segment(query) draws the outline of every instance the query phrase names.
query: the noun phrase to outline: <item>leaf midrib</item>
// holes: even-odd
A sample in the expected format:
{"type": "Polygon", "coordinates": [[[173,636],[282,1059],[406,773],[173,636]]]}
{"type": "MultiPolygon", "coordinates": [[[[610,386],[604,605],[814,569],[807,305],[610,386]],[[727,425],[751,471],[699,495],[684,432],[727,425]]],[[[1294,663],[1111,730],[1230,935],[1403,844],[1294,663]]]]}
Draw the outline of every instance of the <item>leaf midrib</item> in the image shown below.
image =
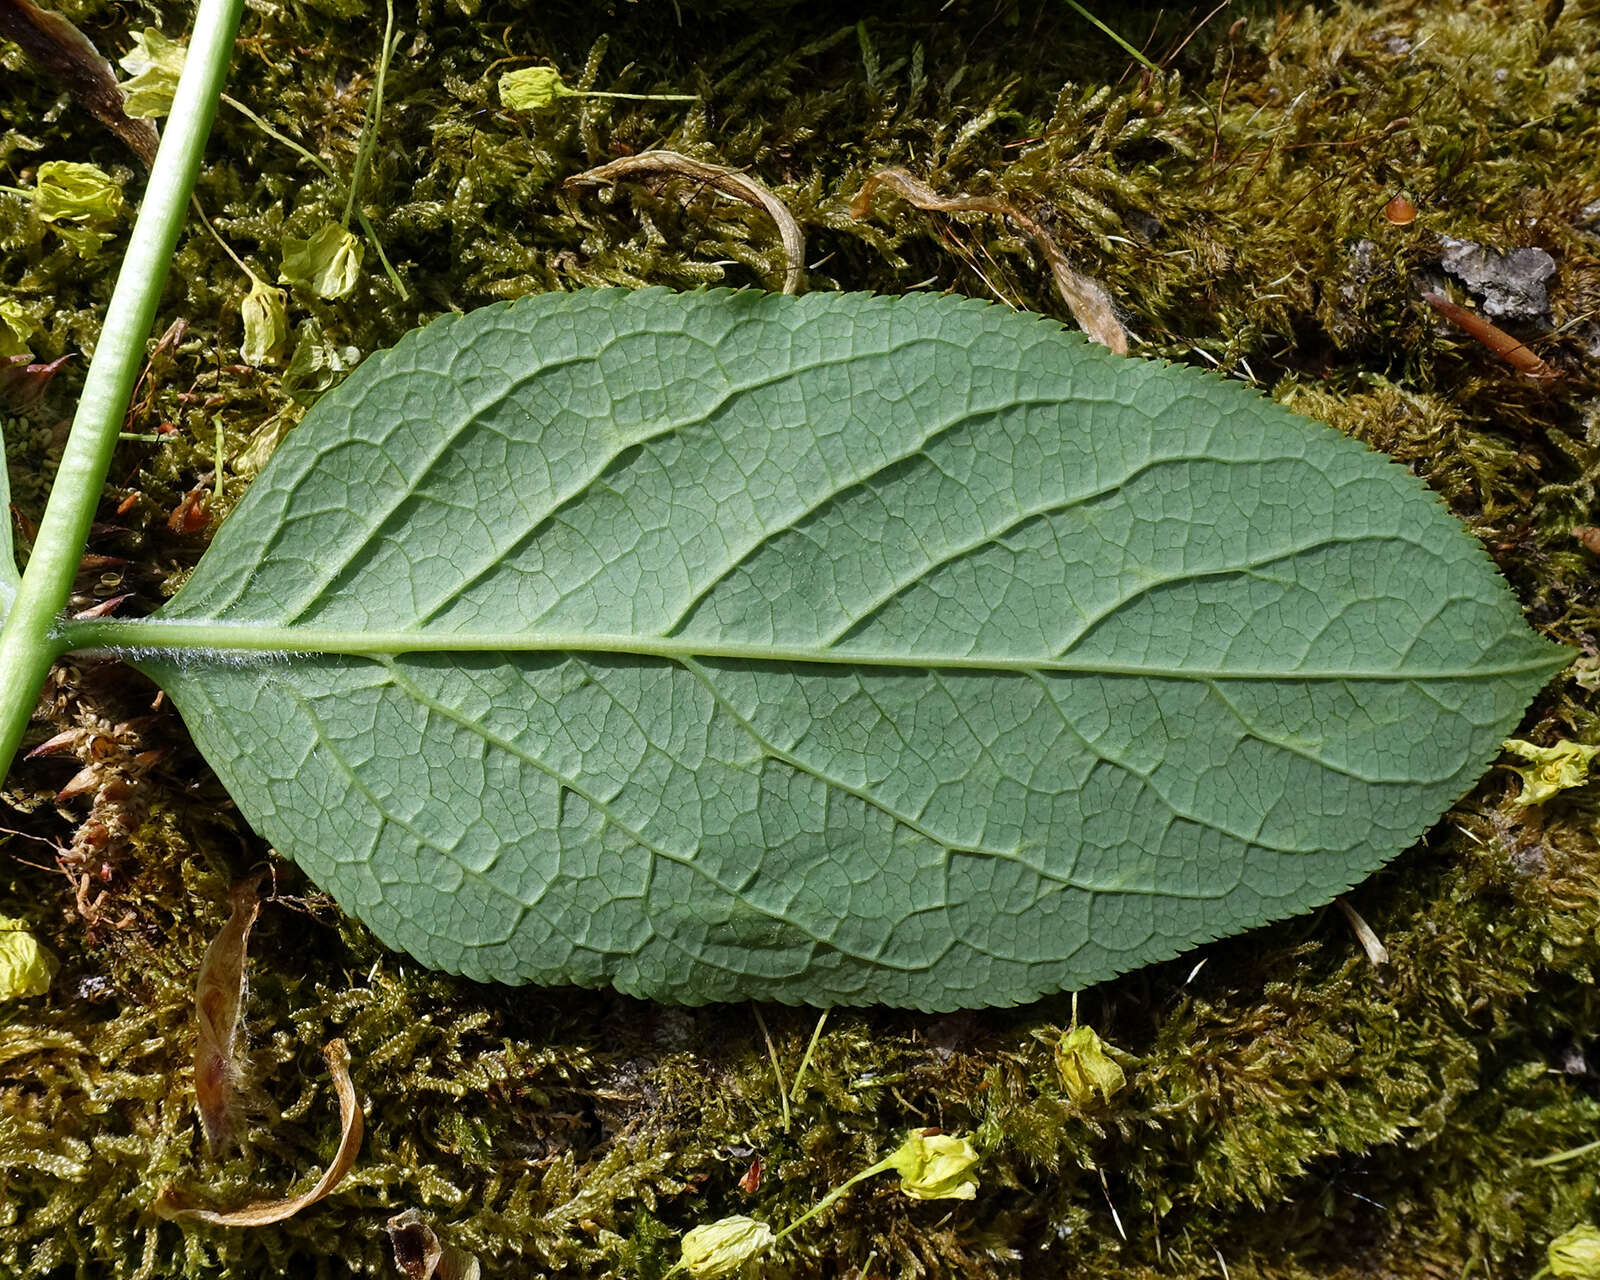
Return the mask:
{"type": "Polygon", "coordinates": [[[962,670],[1001,674],[1054,673],[1202,681],[1245,680],[1391,681],[1402,682],[1495,678],[1521,674],[1559,672],[1572,658],[1564,651],[1506,663],[1441,668],[1227,668],[1118,663],[1022,656],[885,652],[868,650],[718,642],[691,638],[562,632],[439,632],[346,630],[151,618],[145,619],[68,621],[60,624],[55,637],[61,651],[114,650],[136,658],[202,652],[268,655],[333,655],[384,657],[415,653],[596,654],[675,661],[693,660],[914,670],[962,670]]]}

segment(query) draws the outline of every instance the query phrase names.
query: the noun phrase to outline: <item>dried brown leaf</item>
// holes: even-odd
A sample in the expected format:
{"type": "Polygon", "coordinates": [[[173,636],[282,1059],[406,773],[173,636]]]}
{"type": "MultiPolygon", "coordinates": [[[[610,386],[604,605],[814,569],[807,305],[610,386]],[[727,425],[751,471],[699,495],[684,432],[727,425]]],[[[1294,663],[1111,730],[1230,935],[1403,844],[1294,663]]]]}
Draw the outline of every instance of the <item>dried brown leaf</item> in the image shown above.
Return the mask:
{"type": "Polygon", "coordinates": [[[785,205],[762,184],[732,169],[698,161],[669,150],[651,150],[628,156],[571,177],[565,185],[602,185],[649,174],[663,174],[697,180],[725,194],[765,210],[777,225],[786,258],[784,294],[796,294],[802,289],[805,240],[801,226],[785,205]]]}
{"type": "MultiPolygon", "coordinates": [[[[32,362],[30,357],[23,355],[0,357],[0,397],[14,410],[20,412],[38,403],[52,378],[74,355],[70,352],[52,361],[40,363],[32,362]]],[[[0,0],[0,7],[8,1],[0,0]]]]}
{"type": "Polygon", "coordinates": [[[14,41],[37,68],[69,93],[73,100],[117,134],[131,148],[148,169],[153,159],[159,137],[149,120],[133,120],[124,111],[124,98],[111,65],[77,27],[61,15],[39,8],[29,0],[0,0],[0,36],[14,41]]]}
{"type": "Polygon", "coordinates": [[[91,764],[83,767],[57,792],[55,799],[57,803],[97,791],[102,780],[102,771],[97,765],[91,764]]]}
{"type": "Polygon", "coordinates": [[[363,1117],[349,1074],[349,1050],[342,1039],[335,1039],[322,1049],[336,1089],[340,1109],[341,1139],[332,1161],[314,1186],[300,1195],[277,1200],[253,1202],[234,1210],[222,1211],[203,1208],[192,1203],[188,1194],[170,1185],[162,1189],[152,1207],[159,1216],[169,1219],[198,1221],[221,1226],[264,1226],[284,1221],[327,1196],[353,1167],[364,1133],[363,1117]]]}
{"type": "Polygon", "coordinates": [[[888,168],[872,173],[849,204],[852,217],[858,220],[868,217],[875,192],[885,185],[918,209],[935,212],[979,212],[1007,218],[1033,239],[1049,265],[1058,292],[1083,331],[1093,341],[1121,355],[1128,352],[1128,336],[1101,284],[1074,269],[1051,235],[1038,221],[999,198],[962,195],[943,197],[929,185],[902,169],[888,168]]]}
{"type": "Polygon", "coordinates": [[[238,1028],[246,990],[245,968],[249,935],[259,912],[258,877],[235,884],[231,896],[233,908],[229,919],[209,945],[201,964],[196,987],[197,1040],[194,1058],[196,1100],[212,1157],[219,1157],[231,1135],[230,1114],[237,1073],[238,1028]]]}

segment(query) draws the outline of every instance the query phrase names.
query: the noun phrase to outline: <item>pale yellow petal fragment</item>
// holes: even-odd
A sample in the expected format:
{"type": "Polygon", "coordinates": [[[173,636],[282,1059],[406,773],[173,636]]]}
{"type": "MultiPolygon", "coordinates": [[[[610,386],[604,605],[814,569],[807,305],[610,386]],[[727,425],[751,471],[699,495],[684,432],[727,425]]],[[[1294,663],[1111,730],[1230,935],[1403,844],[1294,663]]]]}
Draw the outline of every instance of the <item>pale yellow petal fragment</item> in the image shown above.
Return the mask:
{"type": "Polygon", "coordinates": [[[23,920],[0,916],[0,1000],[35,997],[47,993],[58,966],[57,959],[26,929],[23,920]]]}
{"type": "Polygon", "coordinates": [[[123,207],[121,187],[98,165],[67,161],[47,161],[39,164],[33,198],[35,211],[41,220],[53,224],[68,222],[82,225],[113,221],[120,215],[123,207]]]}
{"type": "Polygon", "coordinates": [[[1585,1224],[1569,1229],[1550,1243],[1547,1252],[1548,1267],[1550,1274],[1563,1280],[1600,1280],[1600,1228],[1585,1224]]]}
{"type": "Polygon", "coordinates": [[[32,355],[27,341],[37,329],[37,325],[27,311],[12,299],[0,297],[0,357],[19,355],[32,355]]]}
{"type": "Polygon", "coordinates": [[[134,118],[156,118],[168,115],[186,56],[186,46],[170,39],[154,28],[148,28],[135,35],[133,49],[118,61],[131,78],[119,83],[125,98],[125,113],[134,118]]]}
{"type": "Polygon", "coordinates": [[[974,1199],[979,1180],[974,1170],[982,1157],[968,1139],[962,1136],[914,1132],[885,1162],[901,1176],[901,1190],[916,1199],[974,1199]]]}
{"type": "Polygon", "coordinates": [[[1507,738],[1502,745],[1508,753],[1530,762],[1528,767],[1510,766],[1523,780],[1523,789],[1513,802],[1521,808],[1543,803],[1563,791],[1585,785],[1589,779],[1589,768],[1595,757],[1600,754],[1600,747],[1562,741],[1550,747],[1541,747],[1523,740],[1507,738]]]}
{"type": "Polygon", "coordinates": [[[1065,1090],[1071,1100],[1079,1106],[1089,1105],[1097,1096],[1107,1101],[1126,1085],[1126,1076],[1122,1067],[1108,1054],[1106,1044],[1092,1027],[1078,1026],[1065,1033],[1056,1046],[1055,1061],[1065,1090]]]}
{"type": "Polygon", "coordinates": [[[241,306],[243,337],[240,349],[242,362],[253,367],[259,367],[278,361],[287,337],[287,297],[284,291],[272,287],[259,279],[252,278],[251,287],[241,306]]]}
{"type": "Polygon", "coordinates": [[[714,1280],[735,1274],[744,1264],[771,1248],[776,1238],[770,1226],[755,1219],[743,1216],[733,1216],[689,1230],[682,1239],[682,1264],[696,1280],[714,1280]]]}
{"type": "Polygon", "coordinates": [[[358,278],[365,249],[354,235],[336,223],[329,222],[308,239],[284,238],[280,282],[304,285],[323,298],[332,300],[346,296],[353,290],[358,278]]]}
{"type": "Polygon", "coordinates": [[[514,110],[541,110],[549,108],[562,98],[581,95],[564,84],[557,69],[549,67],[531,67],[502,74],[498,84],[499,97],[502,105],[514,110]]]}

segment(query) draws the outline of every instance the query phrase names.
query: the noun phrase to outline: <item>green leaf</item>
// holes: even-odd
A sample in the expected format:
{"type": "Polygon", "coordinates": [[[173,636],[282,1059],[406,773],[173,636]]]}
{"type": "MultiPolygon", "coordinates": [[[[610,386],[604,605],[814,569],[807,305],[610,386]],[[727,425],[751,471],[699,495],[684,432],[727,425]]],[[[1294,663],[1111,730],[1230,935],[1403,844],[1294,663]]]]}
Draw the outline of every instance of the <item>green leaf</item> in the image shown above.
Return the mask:
{"type": "Polygon", "coordinates": [[[272,459],[160,621],[67,625],[75,643],[122,643],[171,693],[205,755],[255,826],[388,944],[475,979],[613,985],[637,995],[692,1002],[743,998],[947,1008],[1018,1001],[1085,984],[1327,901],[1413,841],[1481,774],[1531,697],[1568,657],[1528,628],[1486,555],[1406,469],[1213,375],[1107,354],[1045,320],[939,296],[680,294],[649,290],[546,295],[439,320],[374,358],[320,401],[272,459]]]}

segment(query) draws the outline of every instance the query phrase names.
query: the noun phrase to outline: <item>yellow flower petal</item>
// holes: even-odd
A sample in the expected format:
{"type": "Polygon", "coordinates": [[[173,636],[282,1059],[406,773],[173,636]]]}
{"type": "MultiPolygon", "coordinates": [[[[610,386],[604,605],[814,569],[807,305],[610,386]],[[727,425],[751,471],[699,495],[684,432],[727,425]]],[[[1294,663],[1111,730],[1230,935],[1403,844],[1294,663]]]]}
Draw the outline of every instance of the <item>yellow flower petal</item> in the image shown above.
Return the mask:
{"type": "Polygon", "coordinates": [[[901,1190],[917,1199],[972,1199],[976,1195],[978,1179],[974,1169],[982,1157],[967,1138],[955,1135],[926,1135],[914,1131],[886,1162],[901,1175],[901,1190]]]}
{"type": "Polygon", "coordinates": [[[135,35],[133,49],[118,61],[131,78],[118,84],[124,93],[126,114],[135,118],[156,118],[168,115],[186,54],[186,46],[171,40],[154,28],[148,28],[135,35]]]}
{"type": "Polygon", "coordinates": [[[53,955],[39,943],[35,937],[25,929],[23,921],[0,916],[0,1000],[33,997],[47,993],[58,964],[53,955]]]}
{"type": "Polygon", "coordinates": [[[243,362],[253,367],[259,367],[277,361],[287,336],[287,313],[285,293],[266,284],[258,279],[252,279],[251,289],[241,305],[243,336],[240,351],[243,362]]]}
{"type": "Polygon", "coordinates": [[[1547,1262],[1551,1274],[1563,1280],[1600,1280],[1600,1229],[1586,1224],[1573,1227],[1551,1242],[1547,1251],[1547,1262]]]}
{"type": "Polygon", "coordinates": [[[47,161],[39,165],[33,197],[35,210],[41,220],[53,224],[66,222],[80,224],[114,221],[122,211],[122,189],[105,171],[92,164],[64,161],[47,161]]]}
{"type": "Polygon", "coordinates": [[[734,1216],[695,1228],[686,1233],[682,1241],[682,1261],[691,1276],[698,1280],[714,1280],[734,1274],[747,1262],[768,1250],[776,1239],[774,1232],[766,1223],[745,1216],[734,1216]]]}
{"type": "Polygon", "coordinates": [[[1505,751],[1530,762],[1530,767],[1511,766],[1523,780],[1523,789],[1513,802],[1521,808],[1543,803],[1561,792],[1587,783],[1589,767],[1600,751],[1600,747],[1562,741],[1550,747],[1541,747],[1523,740],[1507,739],[1502,744],[1505,751]]]}
{"type": "Polygon", "coordinates": [[[1056,1065],[1069,1098],[1080,1107],[1090,1104],[1097,1093],[1101,1099],[1108,1100],[1126,1085],[1126,1077],[1122,1067],[1107,1054],[1105,1041],[1089,1026],[1079,1026],[1065,1033],[1058,1042],[1055,1052],[1056,1065]]]}
{"type": "Polygon", "coordinates": [[[308,239],[285,237],[280,282],[305,285],[325,299],[340,299],[352,291],[358,279],[364,251],[362,245],[350,231],[330,221],[308,239]]]}
{"type": "Polygon", "coordinates": [[[560,73],[552,67],[532,67],[506,73],[500,77],[498,87],[501,104],[515,110],[543,110],[555,104],[560,98],[578,95],[561,81],[560,73]]]}

